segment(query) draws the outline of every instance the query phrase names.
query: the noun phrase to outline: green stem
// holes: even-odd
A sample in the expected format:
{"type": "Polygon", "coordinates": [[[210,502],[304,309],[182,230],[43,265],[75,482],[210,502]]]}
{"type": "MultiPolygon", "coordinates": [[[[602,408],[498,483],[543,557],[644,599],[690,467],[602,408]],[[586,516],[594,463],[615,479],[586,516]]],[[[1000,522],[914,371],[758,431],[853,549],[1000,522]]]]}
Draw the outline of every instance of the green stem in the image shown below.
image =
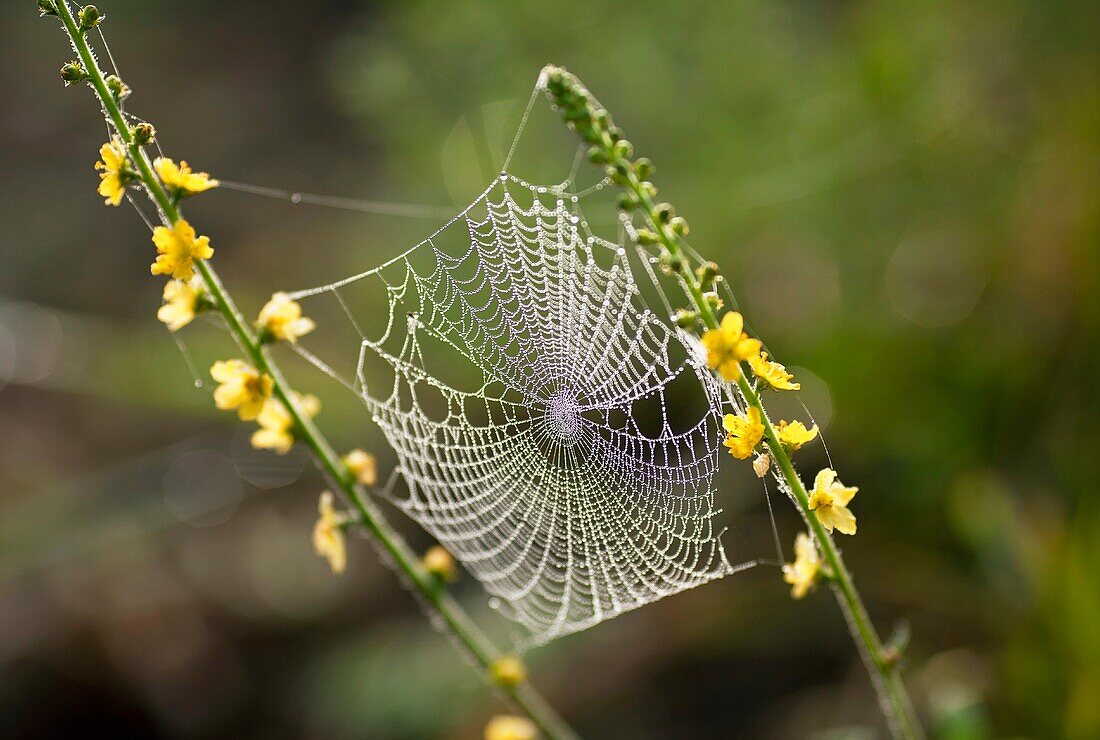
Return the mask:
{"type": "MultiPolygon", "coordinates": [[[[849,626],[849,630],[865,663],[884,715],[895,736],[909,739],[922,738],[923,732],[900,674],[897,657],[888,653],[871,621],[858,590],[833,539],[809,505],[809,495],[795,469],[788,452],[781,443],[758,395],[742,370],[736,384],[747,403],[760,411],[767,446],[778,467],[776,474],[786,483],[801,515],[812,533],[830,573],[830,581],[849,626]]],[[[628,159],[615,151],[615,141],[605,126],[592,125],[600,140],[594,145],[602,150],[603,156],[621,175],[615,180],[636,199],[648,225],[679,269],[677,273],[704,326],[708,329],[718,329],[719,323],[715,311],[705,297],[703,289],[683,250],[680,236],[670,225],[660,218],[656,204],[628,159]]],[[[580,82],[572,78],[580,89],[580,82]]]]}
{"type": "MultiPolygon", "coordinates": [[[[286,407],[295,425],[296,437],[307,445],[330,482],[342,491],[357,513],[358,523],[372,535],[397,570],[439,616],[448,629],[486,672],[502,654],[436,578],[425,570],[416,554],[386,520],[311,418],[302,411],[280,367],[240,311],[212,265],[205,261],[197,261],[196,266],[213,301],[231,333],[248,354],[255,367],[272,377],[275,397],[286,407]]],[[[181,219],[179,208],[155,176],[147,152],[135,142],[124,116],[108,87],[85,36],[79,29],[66,0],[57,0],[57,12],[109,121],[128,150],[145,190],[157,205],[162,223],[170,227],[181,219]]],[[[501,687],[528,715],[548,738],[575,739],[575,734],[541,695],[527,681],[517,685],[501,687]]]]}

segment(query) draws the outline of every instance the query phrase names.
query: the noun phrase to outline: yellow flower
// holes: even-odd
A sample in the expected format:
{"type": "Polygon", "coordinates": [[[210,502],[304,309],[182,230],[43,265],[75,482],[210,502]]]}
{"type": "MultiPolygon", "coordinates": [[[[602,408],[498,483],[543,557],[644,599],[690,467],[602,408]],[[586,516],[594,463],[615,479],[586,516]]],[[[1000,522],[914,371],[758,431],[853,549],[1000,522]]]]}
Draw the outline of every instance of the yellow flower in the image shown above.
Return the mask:
{"type": "Polygon", "coordinates": [[[846,487],[836,480],[836,472],[826,467],[817,474],[809,502],[810,509],[815,511],[821,524],[830,532],[835,529],[844,534],[856,534],[856,519],[847,506],[859,489],[855,487],[846,487]]]}
{"type": "Polygon", "coordinates": [[[807,429],[802,422],[797,421],[789,422],[781,420],[776,427],[775,430],[781,444],[793,451],[798,449],[805,444],[813,440],[818,435],[818,428],[816,424],[811,428],[807,429]]]}
{"type": "Polygon", "coordinates": [[[815,582],[820,570],[820,562],[816,548],[808,535],[801,532],[796,537],[794,546],[795,558],[794,564],[786,564],[782,566],[783,577],[785,582],[792,585],[791,596],[795,599],[802,599],[815,582]]]}
{"type": "Polygon", "coordinates": [[[800,390],[801,384],[792,382],[794,376],[787,372],[782,364],[768,360],[768,354],[763,352],[758,355],[748,359],[749,365],[756,376],[766,382],[769,387],[775,390],[800,390]]]}
{"type": "Polygon", "coordinates": [[[178,197],[184,197],[202,192],[218,186],[220,181],[212,178],[205,172],[193,173],[187,163],[182,160],[178,166],[171,158],[159,157],[154,162],[154,167],[163,185],[178,197]]]}
{"type": "Polygon", "coordinates": [[[154,230],[152,238],[158,252],[156,260],[151,266],[152,275],[167,274],[178,280],[190,280],[194,274],[193,259],[209,259],[215,251],[209,246],[209,238],[205,236],[196,237],[195,229],[184,219],[180,219],[170,228],[158,225],[154,230]]]}
{"type": "Polygon", "coordinates": [[[502,656],[493,662],[489,668],[489,675],[492,682],[496,685],[508,688],[517,686],[526,680],[526,667],[517,655],[508,654],[502,656]]]}
{"type": "Polygon", "coordinates": [[[491,718],[484,729],[484,740],[535,740],[538,736],[537,728],[532,721],[524,717],[512,715],[498,715],[491,718]]]}
{"type": "Polygon", "coordinates": [[[738,459],[748,459],[763,437],[764,431],[760,411],[755,407],[751,406],[747,409],[746,416],[725,415],[723,425],[728,434],[724,444],[729,450],[731,455],[738,459]]]}
{"type": "Polygon", "coordinates": [[[453,582],[458,577],[454,560],[450,553],[442,547],[437,545],[430,548],[424,555],[421,561],[422,566],[432,575],[445,582],[453,582]]]}
{"type": "Polygon", "coordinates": [[[377,462],[374,456],[361,449],[354,449],[341,459],[359,484],[369,487],[377,485],[377,462]]]}
{"type": "Polygon", "coordinates": [[[172,280],[165,284],[163,295],[164,304],[160,307],[157,313],[157,319],[166,324],[169,330],[174,332],[187,325],[194,319],[202,290],[201,278],[196,275],[190,281],[172,280]]]}
{"type": "Polygon", "coordinates": [[[271,298],[262,309],[256,323],[256,327],[265,330],[276,340],[294,342],[300,337],[312,331],[315,327],[315,323],[310,319],[302,316],[302,311],[300,305],[291,299],[288,294],[281,292],[273,293],[271,298]]]}
{"type": "Polygon", "coordinates": [[[314,549],[317,555],[326,558],[333,573],[340,574],[345,571],[347,559],[344,533],[342,526],[347,520],[347,515],[336,512],[333,503],[333,496],[331,492],[326,491],[321,494],[318,507],[319,517],[314,527],[312,537],[314,549]]]}
{"type": "MultiPolygon", "coordinates": [[[[267,399],[256,420],[261,428],[253,433],[250,444],[256,449],[270,449],[281,455],[285,454],[292,448],[294,440],[293,429],[294,423],[290,413],[278,399],[272,397],[267,399]]],[[[309,395],[300,396],[296,395],[295,398],[301,411],[312,419],[320,410],[320,402],[315,396],[309,395]]]]}
{"type": "Polygon", "coordinates": [[[238,358],[227,361],[218,361],[212,367],[210,372],[214,380],[220,384],[213,394],[218,409],[225,410],[237,410],[239,418],[243,421],[249,421],[257,418],[271,394],[274,385],[271,377],[260,373],[253,367],[238,358]]]}
{"type": "Polygon", "coordinates": [[[759,340],[748,337],[743,331],[743,318],[740,313],[731,311],[725,314],[719,328],[710,330],[704,333],[701,340],[707,351],[707,360],[709,368],[716,369],[726,381],[735,381],[740,377],[741,371],[740,362],[756,356],[760,352],[761,344],[759,340]]]}
{"type": "Polygon", "coordinates": [[[119,205],[124,194],[126,186],[133,176],[127,165],[127,158],[124,147],[118,137],[112,137],[112,141],[102,145],[100,151],[101,161],[95,162],[95,170],[102,170],[98,193],[105,197],[105,204],[115,206],[119,205]]]}

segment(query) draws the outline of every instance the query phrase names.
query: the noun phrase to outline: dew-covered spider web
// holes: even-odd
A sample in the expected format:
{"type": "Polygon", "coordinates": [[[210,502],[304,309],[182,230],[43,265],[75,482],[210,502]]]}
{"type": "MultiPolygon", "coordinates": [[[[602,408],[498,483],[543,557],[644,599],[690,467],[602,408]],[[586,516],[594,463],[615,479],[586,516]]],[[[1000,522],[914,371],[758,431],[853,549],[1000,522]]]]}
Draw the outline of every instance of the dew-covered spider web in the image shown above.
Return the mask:
{"type": "Polygon", "coordinates": [[[721,415],[723,392],[708,370],[697,340],[674,325],[667,305],[653,299],[658,276],[647,254],[593,234],[580,204],[607,183],[578,190],[572,178],[551,186],[532,185],[504,169],[471,204],[426,240],[383,264],[329,284],[291,293],[311,311],[311,301],[334,301],[358,336],[352,378],[301,346],[299,354],[355,391],[397,456],[396,472],[386,490],[392,501],[442,543],[487,590],[495,606],[529,631],[525,644],[539,644],[733,572],[719,539],[714,484],[722,438],[721,415]],[[358,308],[361,295],[373,296],[382,311],[358,308]],[[685,419],[683,398],[693,399],[685,419]]]}

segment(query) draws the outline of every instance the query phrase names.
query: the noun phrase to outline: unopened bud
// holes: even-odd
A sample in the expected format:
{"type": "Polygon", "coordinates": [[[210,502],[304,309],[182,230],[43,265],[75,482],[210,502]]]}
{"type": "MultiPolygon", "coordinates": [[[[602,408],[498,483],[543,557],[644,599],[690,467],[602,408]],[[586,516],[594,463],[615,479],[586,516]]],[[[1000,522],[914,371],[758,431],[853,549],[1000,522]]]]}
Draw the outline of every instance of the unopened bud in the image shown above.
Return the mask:
{"type": "Polygon", "coordinates": [[[454,560],[450,553],[442,547],[437,545],[429,549],[422,558],[422,567],[441,582],[448,583],[457,579],[457,572],[454,560]]]}
{"type": "Polygon", "coordinates": [[[599,165],[608,163],[608,157],[606,151],[601,147],[597,146],[589,147],[588,154],[588,158],[591,163],[599,165]]]}
{"type": "Polygon", "coordinates": [[[691,311],[682,308],[677,310],[674,319],[677,326],[682,329],[690,329],[695,325],[699,318],[697,312],[691,311]]]}
{"type": "Polygon", "coordinates": [[[81,62],[74,60],[62,66],[60,72],[61,77],[65,82],[66,86],[83,81],[87,79],[87,74],[81,62]]]}
{"type": "Polygon", "coordinates": [[[500,657],[491,664],[489,668],[490,679],[495,685],[507,688],[514,688],[526,680],[526,669],[520,658],[514,655],[509,654],[500,657]]]}
{"type": "Polygon", "coordinates": [[[699,266],[696,271],[696,275],[701,285],[705,289],[709,289],[717,277],[718,273],[718,266],[715,262],[709,261],[699,266]]]}
{"type": "Polygon", "coordinates": [[[618,142],[624,138],[624,132],[616,126],[612,125],[607,127],[607,133],[611,138],[613,142],[618,142]]]}
{"type": "Polygon", "coordinates": [[[712,311],[718,311],[723,307],[724,301],[719,297],[717,293],[713,291],[710,291],[703,294],[704,299],[710,307],[712,311]]]}
{"type": "Polygon", "coordinates": [[[643,180],[651,176],[655,171],[655,167],[650,159],[643,157],[636,160],[634,164],[636,174],[643,180]]]}
{"type": "Polygon", "coordinates": [[[667,223],[671,220],[675,213],[673,206],[668,203],[661,203],[655,206],[657,218],[661,223],[667,223]]]}
{"type": "Polygon", "coordinates": [[[131,91],[129,87],[116,74],[110,74],[105,80],[107,87],[117,102],[123,101],[130,95],[131,91]]]}
{"type": "Polygon", "coordinates": [[[625,193],[618,197],[618,208],[623,211],[628,212],[636,209],[639,205],[638,199],[633,194],[625,193]]]}
{"type": "Polygon", "coordinates": [[[141,122],[132,127],[131,132],[135,143],[140,146],[144,146],[150,144],[155,140],[156,132],[152,124],[145,122],[141,122]]]}
{"type": "Polygon", "coordinates": [[[81,32],[86,32],[96,27],[102,21],[104,17],[95,5],[86,5],[78,11],[78,18],[81,32]]]}
{"type": "Polygon", "coordinates": [[[685,219],[679,216],[675,216],[669,222],[669,226],[672,228],[673,232],[680,236],[687,236],[690,232],[690,228],[685,219]]]}
{"type": "Polygon", "coordinates": [[[652,198],[656,196],[658,191],[657,187],[653,183],[648,181],[641,182],[641,189],[648,197],[652,198]]]}
{"type": "Polygon", "coordinates": [[[624,159],[628,159],[633,156],[634,150],[633,145],[627,140],[623,139],[616,142],[614,146],[614,152],[617,157],[624,159]]]}
{"type": "Polygon", "coordinates": [[[56,16],[57,14],[55,0],[37,0],[40,16],[56,16]]]}
{"type": "Polygon", "coordinates": [[[655,233],[648,229],[637,229],[636,235],[638,243],[643,246],[650,246],[659,243],[659,238],[655,233]]]}
{"type": "Polygon", "coordinates": [[[680,272],[683,266],[683,259],[678,255],[674,255],[668,252],[663,252],[660,258],[660,262],[663,270],[668,274],[675,274],[680,272]]]}

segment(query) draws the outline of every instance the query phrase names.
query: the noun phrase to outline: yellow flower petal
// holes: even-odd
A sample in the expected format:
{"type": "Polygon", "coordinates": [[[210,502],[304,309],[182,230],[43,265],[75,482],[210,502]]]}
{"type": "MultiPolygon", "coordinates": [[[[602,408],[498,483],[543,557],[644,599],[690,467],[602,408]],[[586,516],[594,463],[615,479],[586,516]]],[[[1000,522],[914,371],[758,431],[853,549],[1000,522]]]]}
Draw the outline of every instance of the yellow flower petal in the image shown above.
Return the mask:
{"type": "Polygon", "coordinates": [[[154,162],[154,167],[162,183],[178,197],[184,197],[202,192],[217,186],[221,183],[204,172],[194,173],[185,161],[181,161],[178,166],[171,158],[159,157],[154,162]]]}
{"type": "Polygon", "coordinates": [[[537,729],[533,722],[525,717],[510,715],[498,715],[491,718],[484,729],[484,740],[534,740],[538,735],[537,729]]]}
{"type": "Polygon", "coordinates": [[[342,458],[344,463],[359,484],[369,487],[377,485],[377,462],[374,456],[361,449],[354,449],[342,458]]]}
{"type": "Polygon", "coordinates": [[[843,486],[836,478],[836,472],[827,467],[817,474],[809,502],[809,508],[814,511],[822,524],[830,533],[834,530],[850,535],[856,532],[856,519],[847,506],[859,488],[843,486]]]}
{"type": "Polygon", "coordinates": [[[342,525],[346,520],[346,515],[336,513],[333,503],[334,499],[331,492],[326,491],[321,494],[318,507],[319,517],[314,527],[312,537],[314,550],[318,555],[326,558],[333,573],[340,574],[345,571],[347,561],[345,540],[342,525]]]}
{"type": "Polygon", "coordinates": [[[736,416],[728,413],[723,419],[723,425],[728,434],[724,444],[728,449],[731,455],[738,459],[745,459],[750,458],[763,437],[764,429],[760,412],[756,407],[750,406],[747,410],[745,416],[736,416]]]}
{"type": "Polygon", "coordinates": [[[508,654],[500,657],[490,665],[489,670],[490,679],[495,685],[506,687],[514,687],[524,682],[527,676],[526,669],[522,661],[516,655],[508,654]]]}
{"type": "Polygon", "coordinates": [[[160,307],[157,313],[157,319],[166,324],[169,330],[174,332],[185,326],[194,319],[202,289],[201,279],[196,276],[189,282],[173,280],[165,284],[163,295],[164,304],[160,307]]]}
{"type": "Polygon", "coordinates": [[[787,372],[783,365],[769,360],[767,353],[760,353],[759,355],[749,358],[748,361],[753,373],[767,384],[767,386],[775,390],[800,390],[801,384],[792,382],[794,376],[787,372]]]}
{"type": "Polygon", "coordinates": [[[429,549],[422,558],[421,563],[426,570],[444,582],[453,582],[457,577],[457,571],[453,556],[444,548],[437,545],[429,549]]]}
{"type": "Polygon", "coordinates": [[[211,377],[220,384],[215,390],[214,397],[217,408],[224,410],[237,410],[239,418],[243,421],[250,421],[258,417],[272,392],[274,385],[272,378],[266,374],[262,374],[241,359],[216,362],[211,369],[211,377]]]}
{"type": "Polygon", "coordinates": [[[111,141],[102,145],[100,151],[101,161],[95,162],[95,169],[102,171],[100,175],[100,182],[96,192],[105,197],[105,204],[114,206],[118,206],[125,193],[126,185],[133,176],[127,166],[126,152],[118,137],[113,137],[111,141]]]}
{"type": "Polygon", "coordinates": [[[298,338],[307,334],[315,328],[315,324],[311,319],[303,317],[300,305],[291,299],[287,293],[279,292],[274,294],[261,310],[256,323],[256,327],[267,332],[276,340],[283,341],[296,342],[298,338]]]}
{"type": "Polygon", "coordinates": [[[726,380],[732,382],[737,380],[741,373],[740,362],[755,356],[760,352],[761,344],[759,340],[748,337],[743,331],[743,318],[740,313],[732,311],[724,314],[719,328],[706,331],[700,339],[707,352],[708,366],[715,370],[726,380]]]}
{"type": "Polygon", "coordinates": [[[816,424],[808,430],[803,423],[799,421],[788,422],[781,420],[776,427],[775,430],[781,444],[794,452],[818,436],[818,428],[816,424]]]}
{"type": "MultiPolygon", "coordinates": [[[[252,434],[251,441],[252,446],[258,449],[270,449],[281,455],[287,453],[293,445],[294,439],[293,429],[294,423],[290,412],[277,398],[267,398],[256,420],[261,428],[252,434]]],[[[320,412],[320,401],[313,395],[296,395],[295,400],[301,412],[311,418],[320,412]]]]}
{"type": "Polygon", "coordinates": [[[807,534],[799,533],[796,537],[794,548],[795,556],[795,563],[783,565],[782,569],[784,580],[792,586],[791,594],[793,599],[802,599],[814,584],[820,570],[820,563],[816,548],[807,534]]]}
{"type": "Polygon", "coordinates": [[[204,236],[197,237],[194,229],[185,219],[180,219],[172,227],[158,226],[154,229],[152,240],[159,254],[150,269],[153,275],[166,274],[180,280],[190,280],[194,274],[193,261],[197,259],[208,259],[213,256],[214,250],[210,247],[208,237],[204,236]]]}

